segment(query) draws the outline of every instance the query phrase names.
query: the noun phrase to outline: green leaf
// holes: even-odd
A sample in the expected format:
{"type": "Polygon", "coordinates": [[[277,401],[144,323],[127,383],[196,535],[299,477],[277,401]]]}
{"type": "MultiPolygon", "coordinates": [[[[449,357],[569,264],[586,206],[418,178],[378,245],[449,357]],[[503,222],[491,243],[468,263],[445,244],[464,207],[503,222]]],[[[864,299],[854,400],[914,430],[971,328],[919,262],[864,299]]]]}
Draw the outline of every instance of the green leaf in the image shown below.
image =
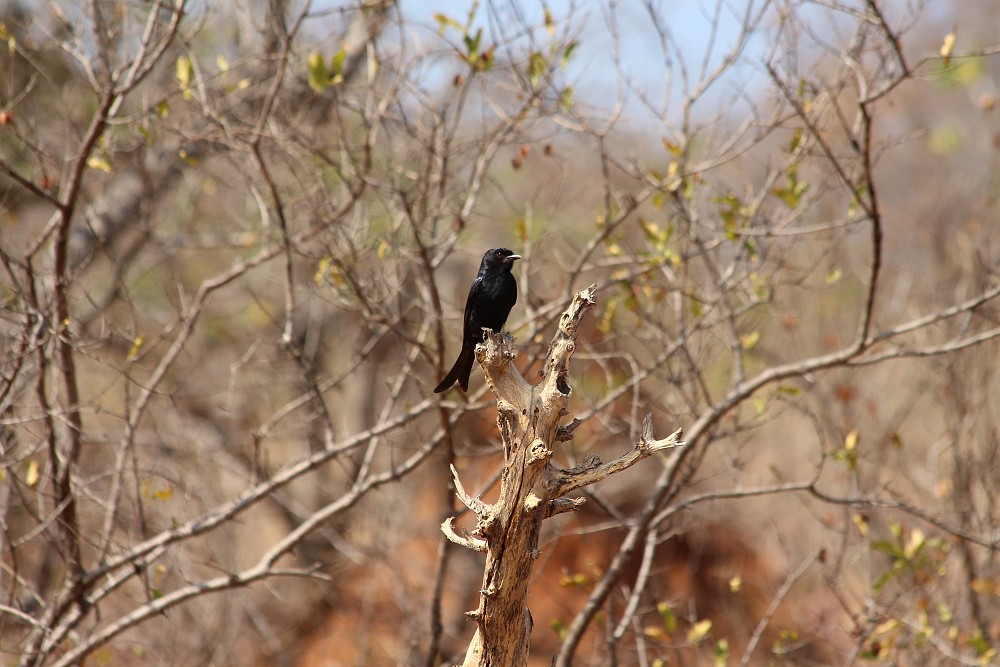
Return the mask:
{"type": "Polygon", "coordinates": [[[801,127],[800,129],[796,129],[793,133],[788,150],[789,154],[793,154],[797,149],[800,146],[803,134],[801,127]]]}
{"type": "Polygon", "coordinates": [[[330,68],[333,74],[330,80],[331,85],[336,85],[342,82],[344,79],[343,67],[347,52],[345,48],[341,48],[333,57],[331,60],[331,66],[330,68]]]}
{"type": "Polygon", "coordinates": [[[987,72],[984,59],[980,57],[958,58],[947,66],[942,66],[939,84],[944,88],[950,88],[962,86],[968,86],[980,80],[987,72]]]}
{"type": "Polygon", "coordinates": [[[897,558],[903,558],[904,554],[901,548],[895,543],[885,540],[874,540],[871,545],[872,549],[882,552],[897,558]]]}
{"type": "Polygon", "coordinates": [[[975,650],[980,657],[991,657],[996,654],[996,651],[990,647],[989,641],[984,636],[982,630],[977,628],[973,634],[968,640],[969,646],[975,650]]]}
{"type": "Polygon", "coordinates": [[[672,633],[676,631],[677,623],[677,619],[669,603],[665,602],[661,602],[657,604],[657,610],[663,621],[664,627],[668,633],[672,633]]]}
{"type": "Polygon", "coordinates": [[[896,576],[896,573],[890,571],[885,573],[878,578],[873,584],[873,591],[877,593],[890,581],[896,576]]]}
{"type": "Polygon", "coordinates": [[[716,667],[726,667],[728,661],[729,649],[729,645],[727,640],[723,638],[716,643],[714,661],[716,667]]]}
{"type": "Polygon", "coordinates": [[[539,85],[542,76],[545,72],[547,67],[547,60],[543,54],[537,51],[530,54],[529,59],[527,72],[532,89],[537,89],[539,85]]]}
{"type": "Polygon", "coordinates": [[[573,98],[574,90],[572,86],[566,86],[562,91],[560,95],[560,106],[564,109],[570,109],[573,105],[573,98]]]}
{"type": "Polygon", "coordinates": [[[565,639],[568,633],[568,629],[561,619],[553,619],[550,623],[550,627],[557,635],[561,640],[565,639]]]}
{"type": "Polygon", "coordinates": [[[561,66],[564,70],[568,65],[573,53],[578,46],[578,41],[572,40],[567,44],[562,53],[561,60],[561,66]]]}
{"type": "Polygon", "coordinates": [[[320,94],[330,82],[330,76],[323,57],[319,52],[312,52],[308,59],[308,83],[311,89],[320,94]]]}
{"type": "Polygon", "coordinates": [[[778,198],[789,208],[793,210],[798,207],[802,196],[808,189],[808,184],[798,180],[797,173],[797,165],[792,165],[788,170],[786,175],[787,183],[785,187],[774,188],[771,193],[778,198]]]}
{"type": "Polygon", "coordinates": [[[472,64],[478,58],[479,52],[479,47],[482,36],[482,28],[479,28],[474,36],[467,34],[463,36],[463,41],[466,47],[468,59],[472,64]]]}

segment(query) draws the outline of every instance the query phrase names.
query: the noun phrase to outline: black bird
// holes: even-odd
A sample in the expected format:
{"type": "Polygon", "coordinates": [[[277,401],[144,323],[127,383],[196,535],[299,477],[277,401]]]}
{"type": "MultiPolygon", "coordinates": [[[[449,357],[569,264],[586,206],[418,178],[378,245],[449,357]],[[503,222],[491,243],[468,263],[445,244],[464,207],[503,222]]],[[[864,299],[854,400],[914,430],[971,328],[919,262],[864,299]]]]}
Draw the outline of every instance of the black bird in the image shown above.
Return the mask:
{"type": "Polygon", "coordinates": [[[478,274],[470,289],[464,313],[464,326],[461,352],[452,369],[435,389],[435,393],[445,392],[457,381],[463,391],[467,391],[470,376],[475,358],[474,354],[475,346],[484,340],[484,327],[496,332],[501,330],[517,298],[517,283],[511,271],[514,261],[521,257],[506,248],[495,248],[487,251],[482,260],[478,274]]]}

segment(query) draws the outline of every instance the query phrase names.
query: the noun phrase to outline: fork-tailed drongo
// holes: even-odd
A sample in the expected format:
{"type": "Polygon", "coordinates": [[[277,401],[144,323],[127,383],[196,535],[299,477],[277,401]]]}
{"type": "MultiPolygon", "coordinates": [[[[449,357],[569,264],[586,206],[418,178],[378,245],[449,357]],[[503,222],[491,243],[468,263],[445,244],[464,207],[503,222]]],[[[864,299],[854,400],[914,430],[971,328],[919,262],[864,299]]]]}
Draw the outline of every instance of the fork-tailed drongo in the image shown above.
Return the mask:
{"type": "Polygon", "coordinates": [[[461,352],[451,370],[435,389],[435,393],[445,392],[457,381],[463,391],[467,391],[470,376],[475,358],[474,354],[475,346],[484,340],[483,328],[488,328],[495,332],[500,332],[517,298],[517,283],[511,271],[514,261],[521,257],[506,248],[495,248],[487,251],[482,260],[478,274],[469,291],[464,314],[464,326],[461,352]]]}

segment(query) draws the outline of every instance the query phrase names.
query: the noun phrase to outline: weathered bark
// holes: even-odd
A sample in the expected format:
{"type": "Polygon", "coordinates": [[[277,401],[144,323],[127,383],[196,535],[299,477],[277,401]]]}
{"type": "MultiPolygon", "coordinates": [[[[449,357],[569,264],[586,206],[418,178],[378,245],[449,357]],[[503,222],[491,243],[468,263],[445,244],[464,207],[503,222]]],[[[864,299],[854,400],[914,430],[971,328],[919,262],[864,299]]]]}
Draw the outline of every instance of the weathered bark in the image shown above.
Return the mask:
{"type": "Polygon", "coordinates": [[[563,497],[568,493],[621,471],[656,451],[679,445],[680,429],[664,440],[651,440],[648,416],[642,436],[631,451],[606,465],[594,456],[573,469],[559,469],[550,464],[554,443],[570,439],[577,422],[559,428],[572,390],[568,378],[568,363],[575,349],[578,326],[585,312],[594,305],[594,286],[578,293],[560,320],[559,329],[551,343],[539,383],[531,387],[510,362],[514,358],[512,337],[490,333],[485,343],[477,346],[476,354],[498,406],[498,425],[503,441],[505,459],[498,502],[492,505],[467,495],[454,470],[458,497],[479,519],[471,535],[457,535],[451,518],[441,526],[447,536],[458,544],[487,554],[480,604],[476,610],[467,613],[478,625],[462,667],[518,667],[527,663],[532,621],[526,602],[532,564],[538,556],[538,539],[544,518],[576,509],[584,499],[563,497]]]}

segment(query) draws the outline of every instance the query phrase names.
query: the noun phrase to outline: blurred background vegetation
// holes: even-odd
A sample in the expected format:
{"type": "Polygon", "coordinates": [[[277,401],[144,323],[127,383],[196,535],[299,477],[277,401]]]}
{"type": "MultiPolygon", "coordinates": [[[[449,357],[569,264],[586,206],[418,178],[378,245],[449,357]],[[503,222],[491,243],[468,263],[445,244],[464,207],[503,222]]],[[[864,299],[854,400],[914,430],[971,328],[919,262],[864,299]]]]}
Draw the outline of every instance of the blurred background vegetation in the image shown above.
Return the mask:
{"type": "Polygon", "coordinates": [[[460,663],[469,639],[483,563],[444,540],[438,524],[459,511],[447,469],[455,464],[471,493],[494,494],[500,455],[492,400],[475,370],[470,395],[430,393],[458,351],[465,294],[485,248],[504,245],[518,251],[519,302],[509,320],[524,377],[534,379],[559,316],[574,292],[596,282],[599,292],[574,361],[572,413],[584,422],[556,457],[567,465],[595,452],[608,460],[631,446],[648,411],[660,436],[684,426],[687,447],[607,481],[577,514],[552,518],[532,582],[533,664],[622,665],[724,664],[992,664],[1000,637],[1000,440],[998,162],[1000,155],[1000,7],[986,1],[758,0],[689,2],[304,2],[300,0],[19,2],[0,9],[0,529],[0,642],[3,664],[432,665],[460,663]]]}

